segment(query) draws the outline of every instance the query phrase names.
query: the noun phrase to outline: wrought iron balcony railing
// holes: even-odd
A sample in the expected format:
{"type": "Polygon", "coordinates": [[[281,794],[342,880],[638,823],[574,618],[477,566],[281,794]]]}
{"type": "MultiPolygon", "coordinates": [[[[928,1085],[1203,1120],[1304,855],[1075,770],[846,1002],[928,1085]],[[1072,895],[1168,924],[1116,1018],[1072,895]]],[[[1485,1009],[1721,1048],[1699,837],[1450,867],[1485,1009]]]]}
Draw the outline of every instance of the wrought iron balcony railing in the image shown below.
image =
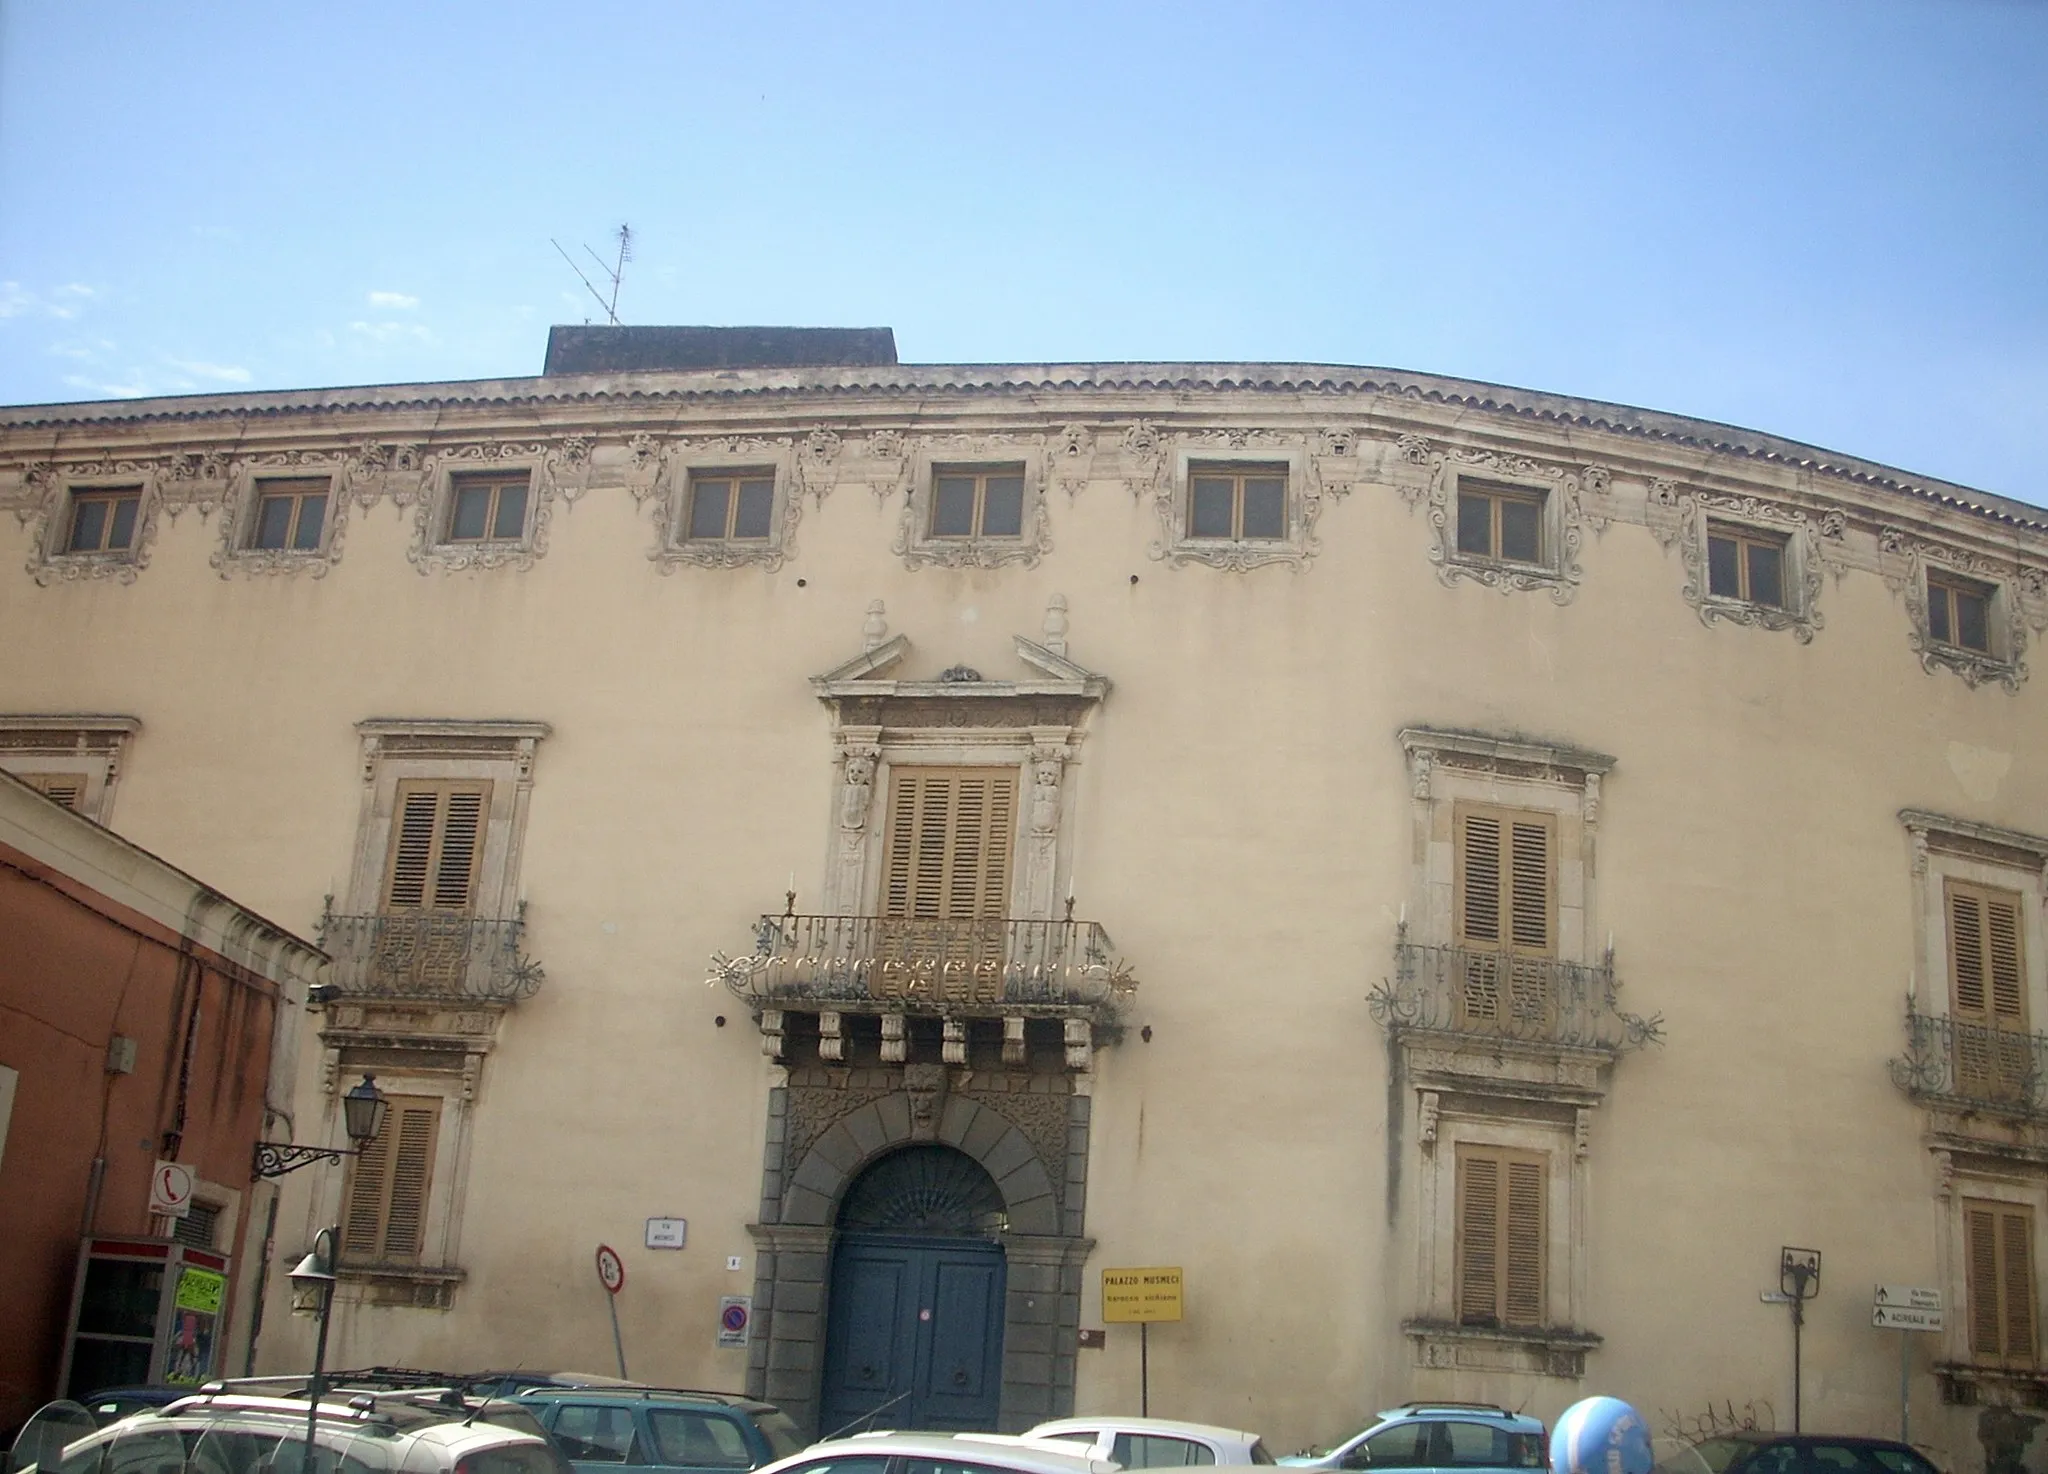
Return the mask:
{"type": "Polygon", "coordinates": [[[826,1008],[873,1005],[873,1011],[944,1014],[1040,1014],[1086,1012],[1107,1020],[1138,986],[1099,924],[1085,921],[988,918],[917,919],[783,914],[762,916],[756,927],[756,949],[752,954],[712,956],[709,982],[720,982],[752,1004],[776,1007],[814,1003],[826,1008]]]}
{"type": "Polygon", "coordinates": [[[319,930],[321,945],[332,957],[330,979],[348,997],[430,1000],[514,1002],[534,996],[545,977],[542,966],[521,954],[523,907],[518,917],[491,920],[458,913],[422,911],[364,915],[324,914],[319,930]]]}
{"type": "Polygon", "coordinates": [[[1917,1012],[1909,1001],[1906,1017],[1908,1041],[1905,1054],[1888,1062],[1894,1084],[1917,1099],[1969,1109],[2023,1116],[2048,1115],[2048,1036],[1917,1012]]]}
{"type": "Polygon", "coordinates": [[[1597,965],[1576,964],[1557,959],[1406,942],[1397,942],[1397,975],[1374,990],[1369,999],[1374,1019],[1392,1031],[1416,1030],[1617,1053],[1661,1042],[1662,1015],[1643,1017],[1620,1010],[1611,952],[1597,965]]]}

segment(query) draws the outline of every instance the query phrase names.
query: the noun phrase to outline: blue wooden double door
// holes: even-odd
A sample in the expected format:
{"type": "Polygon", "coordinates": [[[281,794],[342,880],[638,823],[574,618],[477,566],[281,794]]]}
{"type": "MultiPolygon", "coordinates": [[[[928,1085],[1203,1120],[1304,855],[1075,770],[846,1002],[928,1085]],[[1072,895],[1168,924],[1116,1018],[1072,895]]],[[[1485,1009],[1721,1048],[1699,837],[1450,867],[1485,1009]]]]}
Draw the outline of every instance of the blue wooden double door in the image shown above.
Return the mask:
{"type": "Polygon", "coordinates": [[[1005,1265],[1001,1247],[983,1240],[857,1232],[841,1234],[833,1256],[821,1396],[820,1434],[827,1434],[872,1414],[872,1427],[964,1431],[996,1429],[1001,1385],[1005,1265]]]}

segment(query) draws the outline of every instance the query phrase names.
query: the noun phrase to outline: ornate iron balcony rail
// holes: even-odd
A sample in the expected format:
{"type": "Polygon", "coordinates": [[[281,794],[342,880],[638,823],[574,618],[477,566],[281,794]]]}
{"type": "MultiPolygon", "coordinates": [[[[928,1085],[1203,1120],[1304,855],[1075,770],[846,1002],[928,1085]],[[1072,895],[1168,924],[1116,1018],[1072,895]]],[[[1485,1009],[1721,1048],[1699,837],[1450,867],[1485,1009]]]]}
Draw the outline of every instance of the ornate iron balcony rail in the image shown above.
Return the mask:
{"type": "Polygon", "coordinates": [[[815,1003],[825,1007],[868,1004],[909,1012],[954,1013],[1085,1010],[1105,1017],[1115,1013],[1137,986],[1100,924],[1085,921],[988,918],[921,919],[783,914],[761,916],[756,928],[756,949],[752,954],[712,956],[708,982],[721,983],[750,1003],[769,1006],[815,1003]]]}
{"type": "Polygon", "coordinates": [[[330,980],[348,997],[514,1002],[534,996],[544,979],[544,968],[519,952],[523,929],[523,904],[518,917],[491,920],[458,913],[422,911],[364,915],[324,914],[319,933],[321,944],[333,959],[330,980]]]}
{"type": "Polygon", "coordinates": [[[1642,1017],[1620,1010],[1611,952],[1596,966],[1498,952],[1408,943],[1405,938],[1396,944],[1396,978],[1381,983],[1368,998],[1375,1020],[1391,1031],[1422,1030],[1618,1053],[1661,1042],[1662,1015],[1642,1017]]]}
{"type": "Polygon", "coordinates": [[[2048,1114],[2048,1036],[1919,1013],[1909,1000],[1906,1017],[1908,1039],[1905,1054],[1888,1062],[1894,1084],[1917,1099],[1966,1108],[2029,1116],[2048,1114]]]}

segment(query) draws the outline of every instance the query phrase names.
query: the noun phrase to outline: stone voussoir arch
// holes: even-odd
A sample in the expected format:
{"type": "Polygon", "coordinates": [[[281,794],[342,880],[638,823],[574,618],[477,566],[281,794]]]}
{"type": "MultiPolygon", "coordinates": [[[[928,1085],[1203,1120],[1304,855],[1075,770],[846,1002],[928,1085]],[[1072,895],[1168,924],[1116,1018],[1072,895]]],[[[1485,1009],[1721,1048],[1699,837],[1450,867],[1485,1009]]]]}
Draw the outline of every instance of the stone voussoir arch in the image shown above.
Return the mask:
{"type": "Polygon", "coordinates": [[[959,1096],[946,1100],[929,1134],[916,1131],[911,1096],[905,1091],[865,1104],[832,1124],[801,1158],[782,1202],[782,1224],[831,1228],[848,1187],[870,1164],[905,1146],[936,1143],[952,1146],[977,1162],[993,1179],[1004,1200],[1009,1234],[1054,1236],[1060,1232],[1059,1205],[1050,1176],[1025,1134],[994,1108],[959,1096]]]}

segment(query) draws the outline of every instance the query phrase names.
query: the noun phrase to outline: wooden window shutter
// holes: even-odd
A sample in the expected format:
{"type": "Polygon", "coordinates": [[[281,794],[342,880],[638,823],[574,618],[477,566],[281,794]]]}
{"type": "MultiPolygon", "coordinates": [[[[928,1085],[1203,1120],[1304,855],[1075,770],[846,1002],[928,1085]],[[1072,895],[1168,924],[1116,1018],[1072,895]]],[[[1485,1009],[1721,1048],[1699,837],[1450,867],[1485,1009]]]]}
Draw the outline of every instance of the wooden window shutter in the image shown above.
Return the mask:
{"type": "Polygon", "coordinates": [[[490,783],[405,781],[399,784],[385,897],[386,910],[469,911],[474,905],[490,792],[490,783]]]}
{"type": "Polygon", "coordinates": [[[1457,1172],[1455,1281],[1458,1320],[1465,1325],[1540,1327],[1545,1320],[1544,1276],[1547,1160],[1540,1154],[1468,1146],[1459,1150],[1457,1172]]]}
{"type": "Polygon", "coordinates": [[[378,1262],[417,1261],[423,1245],[424,1229],[442,1106],[440,1098],[391,1096],[382,1128],[355,1160],[348,1191],[343,1223],[344,1250],[353,1258],[378,1262]]]}
{"type": "Polygon", "coordinates": [[[1001,918],[1008,913],[1018,778],[1014,771],[985,769],[898,769],[894,769],[881,901],[884,917],[910,919],[1001,918]]]}
{"type": "Polygon", "coordinates": [[[71,773],[16,774],[27,785],[58,803],[75,811],[81,811],[87,781],[83,775],[71,773]]]}
{"type": "Polygon", "coordinates": [[[2033,1212],[2025,1205],[1966,1200],[1964,1210],[1966,1287],[1971,1354],[1976,1360],[2031,1367],[2036,1361],[2036,1287],[2032,1260],[2033,1212]]]}
{"type": "Polygon", "coordinates": [[[1555,818],[1545,813],[1462,808],[1457,815],[1458,940],[1461,946],[1512,951],[1526,955],[1555,955],[1555,818]]]}

